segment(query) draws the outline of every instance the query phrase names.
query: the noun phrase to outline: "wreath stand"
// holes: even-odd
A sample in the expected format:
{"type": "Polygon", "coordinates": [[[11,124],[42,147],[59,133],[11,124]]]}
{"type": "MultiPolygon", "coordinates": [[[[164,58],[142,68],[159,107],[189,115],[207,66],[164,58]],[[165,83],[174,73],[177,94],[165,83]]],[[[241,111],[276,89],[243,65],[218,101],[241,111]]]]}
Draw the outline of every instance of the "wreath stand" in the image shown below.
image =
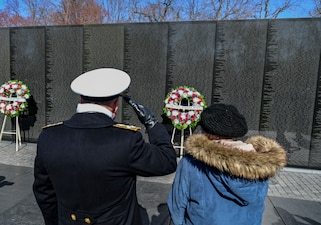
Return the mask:
{"type": "Polygon", "coordinates": [[[19,149],[19,146],[21,146],[21,136],[20,132],[19,121],[18,116],[15,117],[15,130],[6,131],[4,130],[5,128],[6,121],[8,118],[9,117],[5,115],[2,126],[0,136],[0,142],[2,139],[3,134],[13,134],[15,135],[16,145],[16,151],[20,150],[19,149]]]}
{"type": "MultiPolygon", "coordinates": [[[[175,135],[177,129],[174,127],[171,139],[171,143],[173,144],[174,149],[179,149],[179,158],[182,158],[184,154],[184,145],[185,133],[185,129],[182,129],[181,132],[179,145],[175,145],[174,139],[175,135]]],[[[189,135],[192,135],[192,130],[190,126],[188,127],[189,131],[189,135]]]]}
{"type": "MultiPolygon", "coordinates": [[[[179,145],[175,145],[174,139],[175,139],[176,130],[179,130],[175,127],[175,125],[172,133],[171,142],[174,148],[175,149],[179,149],[179,158],[182,158],[184,154],[185,129],[189,129],[189,136],[192,135],[192,130],[191,126],[187,126],[186,128],[180,130],[181,131],[179,145]]],[[[181,101],[179,104],[180,105],[167,105],[168,108],[172,108],[174,109],[186,111],[195,110],[201,110],[204,108],[196,106],[191,106],[191,104],[190,100],[187,99],[187,106],[181,105],[181,101]]]]}

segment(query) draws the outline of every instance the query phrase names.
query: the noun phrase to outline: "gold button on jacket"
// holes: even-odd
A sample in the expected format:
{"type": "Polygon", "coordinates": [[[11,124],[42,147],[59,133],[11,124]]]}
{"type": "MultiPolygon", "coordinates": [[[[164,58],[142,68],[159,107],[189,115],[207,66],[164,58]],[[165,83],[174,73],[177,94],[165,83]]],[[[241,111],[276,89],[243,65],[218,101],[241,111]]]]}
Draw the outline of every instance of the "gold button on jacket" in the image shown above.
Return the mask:
{"type": "Polygon", "coordinates": [[[85,218],[84,221],[88,224],[92,223],[90,222],[92,221],[88,218],[85,218]]]}
{"type": "Polygon", "coordinates": [[[75,214],[71,214],[71,218],[73,221],[77,221],[75,220],[77,219],[75,214]]]}

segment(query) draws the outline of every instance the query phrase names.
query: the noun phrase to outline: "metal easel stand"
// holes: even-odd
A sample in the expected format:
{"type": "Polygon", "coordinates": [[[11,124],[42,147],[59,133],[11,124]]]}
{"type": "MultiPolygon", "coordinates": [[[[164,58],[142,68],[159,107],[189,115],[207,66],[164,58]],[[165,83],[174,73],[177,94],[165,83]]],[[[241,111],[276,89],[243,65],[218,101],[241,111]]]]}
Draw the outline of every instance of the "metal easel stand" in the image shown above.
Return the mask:
{"type": "Polygon", "coordinates": [[[8,117],[8,116],[5,115],[2,126],[0,136],[0,142],[2,139],[3,134],[11,134],[15,135],[16,147],[16,151],[20,150],[19,149],[19,146],[21,146],[21,136],[20,132],[19,121],[18,116],[15,117],[15,130],[6,131],[4,130],[5,128],[6,121],[8,117]]]}
{"type": "MultiPolygon", "coordinates": [[[[174,148],[175,149],[179,149],[179,158],[182,158],[184,154],[184,145],[185,133],[185,129],[182,129],[181,132],[179,145],[175,145],[174,139],[176,131],[176,128],[174,127],[171,139],[171,143],[173,144],[174,148]]],[[[189,131],[189,135],[192,135],[192,130],[190,126],[188,127],[189,131]]]]}

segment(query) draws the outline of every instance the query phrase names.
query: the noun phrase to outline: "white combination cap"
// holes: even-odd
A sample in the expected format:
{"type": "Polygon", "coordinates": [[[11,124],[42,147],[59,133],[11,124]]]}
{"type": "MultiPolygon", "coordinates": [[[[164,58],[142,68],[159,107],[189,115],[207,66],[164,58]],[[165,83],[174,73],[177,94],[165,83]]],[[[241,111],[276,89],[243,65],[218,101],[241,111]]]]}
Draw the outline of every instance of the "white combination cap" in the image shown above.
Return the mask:
{"type": "Polygon", "coordinates": [[[131,81],[129,75],[124,71],[112,68],[100,68],[90,71],[86,72],[74,79],[71,84],[71,88],[73,92],[82,96],[97,99],[105,99],[109,97],[117,96],[118,95],[127,89],[131,81]]]}

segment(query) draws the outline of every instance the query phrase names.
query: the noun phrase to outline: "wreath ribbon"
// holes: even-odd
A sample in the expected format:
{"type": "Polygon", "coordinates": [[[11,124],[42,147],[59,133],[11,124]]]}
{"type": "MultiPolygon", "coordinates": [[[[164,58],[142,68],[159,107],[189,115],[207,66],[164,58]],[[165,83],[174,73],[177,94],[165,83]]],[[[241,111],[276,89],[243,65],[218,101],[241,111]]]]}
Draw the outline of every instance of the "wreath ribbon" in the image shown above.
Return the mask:
{"type": "Polygon", "coordinates": [[[191,110],[203,110],[204,107],[200,106],[186,106],[178,105],[170,104],[166,104],[165,107],[168,108],[178,109],[190,111],[191,110]]]}
{"type": "Polygon", "coordinates": [[[0,96],[0,100],[8,101],[19,102],[26,102],[26,99],[25,98],[13,97],[6,97],[0,96]]]}

